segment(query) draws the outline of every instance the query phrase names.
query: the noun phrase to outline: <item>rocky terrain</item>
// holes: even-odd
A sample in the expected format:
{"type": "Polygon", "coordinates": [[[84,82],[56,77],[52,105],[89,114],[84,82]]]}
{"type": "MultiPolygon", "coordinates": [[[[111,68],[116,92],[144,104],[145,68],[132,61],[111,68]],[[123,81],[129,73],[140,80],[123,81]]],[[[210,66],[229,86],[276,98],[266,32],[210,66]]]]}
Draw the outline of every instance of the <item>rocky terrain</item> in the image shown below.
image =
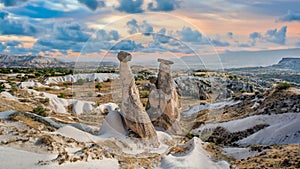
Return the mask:
{"type": "Polygon", "coordinates": [[[23,56],[1,55],[0,53],[0,67],[3,68],[20,68],[24,67],[29,68],[40,68],[59,67],[67,67],[73,65],[58,60],[58,59],[48,57],[36,56],[23,56]]]}
{"type": "MultiPolygon", "coordinates": [[[[10,74],[0,74],[0,161],[0,168],[132,168],[262,168],[299,168],[300,162],[300,129],[300,90],[297,82],[285,81],[271,78],[259,81],[252,75],[234,71],[226,72],[196,72],[192,75],[173,76],[179,72],[172,72],[172,62],[164,59],[158,59],[159,69],[130,68],[130,61],[135,57],[125,52],[120,52],[117,57],[120,62],[119,73],[90,73],[51,77],[42,80],[32,77],[24,81],[10,74]]],[[[291,59],[285,59],[278,64],[291,68],[297,73],[297,68],[290,65],[298,62],[291,59]]],[[[284,71],[282,66],[277,66],[284,71]]],[[[50,65],[55,62],[49,61],[50,65]]]]}

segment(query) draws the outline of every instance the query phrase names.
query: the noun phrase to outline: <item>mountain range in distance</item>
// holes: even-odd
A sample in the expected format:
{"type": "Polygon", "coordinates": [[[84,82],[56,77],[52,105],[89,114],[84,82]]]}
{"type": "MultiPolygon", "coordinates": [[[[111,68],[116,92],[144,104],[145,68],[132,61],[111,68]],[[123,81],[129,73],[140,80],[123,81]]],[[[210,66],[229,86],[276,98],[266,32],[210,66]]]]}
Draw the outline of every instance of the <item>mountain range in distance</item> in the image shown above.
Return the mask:
{"type": "Polygon", "coordinates": [[[6,55],[0,54],[0,68],[67,68],[82,67],[80,68],[87,67],[97,67],[101,65],[102,66],[116,67],[117,65],[116,63],[107,61],[101,62],[66,62],[56,58],[46,57],[42,56],[24,55],[6,55]]]}
{"type": "MultiPolygon", "coordinates": [[[[91,62],[66,62],[56,58],[46,57],[42,56],[24,55],[6,55],[0,54],[0,68],[72,68],[76,67],[76,68],[80,67],[82,68],[87,67],[91,68],[96,68],[100,66],[103,66],[116,68],[118,65],[117,63],[113,61],[91,62]]],[[[267,66],[263,66],[238,68],[229,68],[226,70],[237,70],[241,69],[254,70],[263,70],[261,69],[268,70],[283,70],[300,71],[300,58],[286,57],[284,58],[283,58],[276,64],[271,65],[267,66]]]]}

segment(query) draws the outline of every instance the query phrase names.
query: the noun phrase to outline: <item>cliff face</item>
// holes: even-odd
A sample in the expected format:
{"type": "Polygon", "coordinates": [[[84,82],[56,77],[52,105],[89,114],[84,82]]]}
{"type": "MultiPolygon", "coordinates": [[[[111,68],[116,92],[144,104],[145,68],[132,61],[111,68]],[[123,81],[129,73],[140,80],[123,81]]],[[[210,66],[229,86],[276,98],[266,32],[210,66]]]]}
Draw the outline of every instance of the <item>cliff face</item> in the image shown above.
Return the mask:
{"type": "Polygon", "coordinates": [[[19,68],[23,67],[30,68],[37,68],[56,67],[67,67],[68,65],[68,63],[66,63],[62,62],[57,59],[53,58],[38,56],[23,56],[5,55],[1,55],[0,53],[0,67],[5,68],[19,68]]]}
{"type": "Polygon", "coordinates": [[[285,69],[287,69],[299,71],[300,69],[300,58],[283,58],[278,64],[271,66],[273,67],[285,69]]]}

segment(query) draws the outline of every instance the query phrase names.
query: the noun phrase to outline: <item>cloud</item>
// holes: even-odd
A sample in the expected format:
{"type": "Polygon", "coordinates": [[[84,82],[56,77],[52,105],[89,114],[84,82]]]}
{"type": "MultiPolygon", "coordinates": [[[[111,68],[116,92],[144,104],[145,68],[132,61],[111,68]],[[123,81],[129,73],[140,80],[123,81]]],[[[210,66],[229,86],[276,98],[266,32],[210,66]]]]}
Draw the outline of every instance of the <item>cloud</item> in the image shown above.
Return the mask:
{"type": "Polygon", "coordinates": [[[148,23],[146,22],[148,21],[143,21],[143,23],[139,25],[137,21],[134,19],[131,20],[126,23],[126,24],[129,30],[128,31],[129,34],[141,33],[146,36],[150,36],[153,32],[153,26],[148,23]]]}
{"type": "Polygon", "coordinates": [[[290,10],[288,10],[288,12],[277,20],[278,21],[285,22],[300,21],[300,13],[297,13],[290,10]]]}
{"type": "Polygon", "coordinates": [[[12,41],[7,41],[5,44],[8,46],[17,46],[21,44],[21,42],[14,40],[12,41]]]}
{"type": "Polygon", "coordinates": [[[136,42],[132,40],[121,40],[121,41],[113,45],[111,49],[114,50],[119,50],[132,51],[136,51],[141,49],[145,47],[142,46],[142,44],[136,44],[136,42]]]}
{"type": "Polygon", "coordinates": [[[27,20],[28,19],[21,19],[7,18],[8,14],[2,12],[2,16],[0,20],[0,34],[5,35],[23,35],[32,36],[37,34],[38,32],[38,28],[27,20]]]}
{"type": "Polygon", "coordinates": [[[144,12],[144,9],[143,11],[142,6],[144,2],[144,0],[118,0],[120,5],[116,8],[118,10],[122,12],[131,13],[140,13],[144,12]]]}
{"type": "Polygon", "coordinates": [[[267,30],[265,34],[262,35],[262,34],[258,32],[254,32],[249,35],[248,43],[244,43],[237,45],[240,47],[251,47],[255,46],[257,41],[265,41],[281,45],[285,45],[286,39],[287,26],[283,26],[281,29],[277,30],[278,29],[273,29],[267,30]]]}
{"type": "Polygon", "coordinates": [[[299,47],[300,47],[300,41],[299,39],[296,43],[296,46],[299,47]]]}
{"type": "Polygon", "coordinates": [[[64,11],[49,9],[47,8],[45,2],[37,2],[39,1],[32,3],[27,3],[27,5],[21,7],[9,9],[10,12],[16,15],[25,16],[32,18],[56,18],[66,16],[64,15],[69,12],[64,12],[64,11]]]}
{"type": "Polygon", "coordinates": [[[58,23],[54,25],[54,28],[53,33],[56,39],[67,41],[82,42],[86,42],[90,37],[91,36],[89,30],[83,26],[79,25],[80,24],[73,22],[69,22],[71,23],[58,23]]]}
{"type": "Polygon", "coordinates": [[[178,31],[177,32],[177,33],[182,41],[187,42],[200,42],[207,41],[203,39],[203,35],[197,30],[193,30],[189,27],[183,27],[182,30],[178,31]]]}
{"type": "Polygon", "coordinates": [[[6,46],[2,44],[4,43],[0,42],[0,52],[3,52],[6,48],[6,46]]]}
{"type": "MultiPolygon", "coordinates": [[[[93,30],[89,29],[85,24],[80,25],[75,22],[67,22],[62,24],[58,23],[53,26],[53,29],[50,34],[37,40],[37,41],[33,47],[42,51],[57,50],[63,53],[67,53],[68,50],[73,50],[71,51],[76,52],[89,53],[98,52],[102,50],[110,50],[113,42],[119,40],[120,36],[118,31],[114,30],[108,31],[102,29],[98,30],[92,37],[93,30]]],[[[126,48],[124,42],[115,48],[126,48]]],[[[130,45],[129,48],[134,44],[127,43],[130,45]]]]}
{"type": "Polygon", "coordinates": [[[149,23],[148,25],[147,21],[143,21],[143,22],[140,26],[140,31],[143,35],[148,36],[150,36],[153,32],[153,28],[149,23]]]}
{"type": "Polygon", "coordinates": [[[230,39],[233,39],[233,33],[232,32],[228,32],[227,35],[230,39]]]}
{"type": "Polygon", "coordinates": [[[248,36],[252,39],[254,39],[261,38],[261,34],[258,32],[254,32],[252,33],[248,36]]]}
{"type": "Polygon", "coordinates": [[[223,41],[216,39],[212,39],[211,42],[213,45],[220,47],[225,47],[230,46],[230,43],[228,42],[223,41]]]}
{"type": "Polygon", "coordinates": [[[139,26],[136,20],[134,19],[133,19],[127,22],[128,29],[129,27],[128,33],[130,34],[134,34],[139,32],[139,26]]]}
{"type": "Polygon", "coordinates": [[[5,6],[7,7],[19,5],[24,3],[28,1],[29,0],[0,0],[0,4],[1,3],[5,6]]]}
{"type": "Polygon", "coordinates": [[[79,1],[82,5],[83,4],[91,10],[94,11],[98,8],[100,8],[105,7],[105,3],[104,1],[96,0],[78,0],[78,3],[79,1]]]}
{"type": "Polygon", "coordinates": [[[171,11],[175,10],[175,9],[180,7],[180,1],[176,0],[154,0],[154,2],[150,2],[148,5],[148,9],[152,11],[171,11]]]}
{"type": "Polygon", "coordinates": [[[8,13],[3,11],[0,11],[0,19],[5,19],[8,15],[8,13]]]}
{"type": "Polygon", "coordinates": [[[286,38],[287,26],[283,26],[281,29],[277,30],[278,29],[274,29],[268,30],[265,34],[264,39],[269,42],[276,43],[274,44],[284,45],[286,41],[286,38]]]}
{"type": "Polygon", "coordinates": [[[166,34],[166,28],[161,28],[158,32],[153,35],[153,37],[154,41],[158,41],[160,43],[164,44],[169,43],[171,37],[167,35],[166,34]]]}
{"type": "Polygon", "coordinates": [[[249,40],[250,46],[255,46],[256,44],[257,39],[263,38],[262,37],[262,35],[258,32],[254,32],[249,35],[249,40]]]}
{"type": "Polygon", "coordinates": [[[49,30],[50,33],[40,38],[35,42],[34,47],[35,48],[44,51],[58,50],[63,53],[64,53],[68,50],[76,51],[76,52],[80,51],[83,46],[89,39],[91,35],[92,31],[88,29],[85,25],[79,25],[78,23],[74,22],[66,22],[64,23],[55,23],[52,27],[50,31],[49,30]]]}
{"type": "Polygon", "coordinates": [[[107,32],[103,29],[100,29],[100,30],[96,32],[96,39],[98,40],[105,41],[109,41],[113,40],[117,41],[120,37],[119,33],[117,31],[113,30],[109,32],[107,32]]]}

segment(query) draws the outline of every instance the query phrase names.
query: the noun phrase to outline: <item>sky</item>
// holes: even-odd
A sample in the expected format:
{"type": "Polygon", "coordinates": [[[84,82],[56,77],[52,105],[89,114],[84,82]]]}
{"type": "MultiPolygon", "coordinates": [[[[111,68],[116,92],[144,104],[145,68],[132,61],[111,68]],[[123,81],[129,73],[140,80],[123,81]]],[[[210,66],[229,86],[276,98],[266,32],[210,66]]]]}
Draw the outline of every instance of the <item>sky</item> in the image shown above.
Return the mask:
{"type": "Polygon", "coordinates": [[[227,54],[231,52],[240,52],[283,50],[295,49],[300,47],[300,0],[254,0],[250,1],[230,0],[125,0],[0,0],[0,53],[16,55],[38,55],[61,58],[75,58],[79,56],[83,58],[92,58],[100,55],[113,56],[116,52],[123,50],[135,53],[146,58],[162,55],[166,55],[175,57],[201,55],[227,54]]]}

